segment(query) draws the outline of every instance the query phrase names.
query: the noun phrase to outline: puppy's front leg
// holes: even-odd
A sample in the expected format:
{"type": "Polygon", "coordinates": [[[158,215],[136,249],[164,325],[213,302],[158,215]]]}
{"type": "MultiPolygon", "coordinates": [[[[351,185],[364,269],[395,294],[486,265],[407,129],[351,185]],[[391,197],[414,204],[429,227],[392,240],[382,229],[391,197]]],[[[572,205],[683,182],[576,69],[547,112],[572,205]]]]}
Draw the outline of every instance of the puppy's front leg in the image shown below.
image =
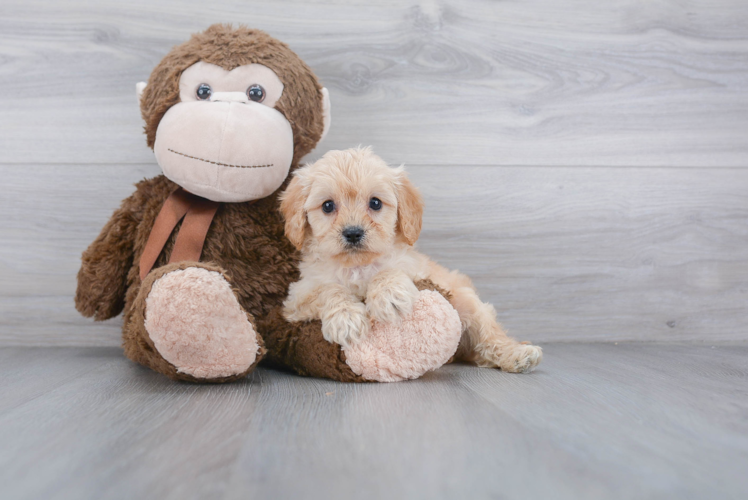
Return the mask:
{"type": "Polygon", "coordinates": [[[334,342],[344,346],[357,343],[359,339],[369,333],[370,321],[366,314],[366,306],[346,288],[341,285],[327,285],[320,290],[318,300],[323,304],[320,310],[320,318],[322,322],[322,329],[323,337],[330,342],[334,342]]]}
{"type": "Polygon", "coordinates": [[[389,269],[377,273],[368,286],[366,297],[366,309],[370,317],[382,323],[395,323],[412,312],[413,306],[419,295],[419,292],[412,280],[407,274],[398,269],[389,269]]]}
{"type": "Polygon", "coordinates": [[[327,284],[316,287],[311,290],[305,287],[306,283],[302,281],[291,285],[289,296],[284,303],[284,315],[288,321],[306,321],[314,319],[320,319],[322,323],[322,335],[329,342],[334,342],[343,346],[347,346],[355,343],[369,332],[370,321],[366,314],[366,306],[344,286],[337,284],[327,284]]]}

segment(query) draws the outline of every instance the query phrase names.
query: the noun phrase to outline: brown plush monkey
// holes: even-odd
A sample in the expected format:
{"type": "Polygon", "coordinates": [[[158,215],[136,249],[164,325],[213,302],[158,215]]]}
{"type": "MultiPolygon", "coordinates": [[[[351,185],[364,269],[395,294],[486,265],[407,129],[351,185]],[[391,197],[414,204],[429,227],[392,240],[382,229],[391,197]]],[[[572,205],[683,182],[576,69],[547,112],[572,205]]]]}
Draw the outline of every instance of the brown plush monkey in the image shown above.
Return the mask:
{"type": "MultiPolygon", "coordinates": [[[[258,30],[216,24],[173,49],[152,72],[147,85],[138,87],[147,140],[165,174],[137,183],[135,193],[125,200],[83,255],[75,301],[82,315],[104,321],[124,311],[123,344],[126,357],[176,380],[224,382],[245,376],[261,359],[290,368],[303,375],[325,377],[343,381],[396,380],[415,377],[444,364],[457,348],[460,327],[453,324],[456,313],[446,300],[432,302],[427,313],[443,328],[442,346],[421,345],[393,360],[380,351],[354,360],[337,345],[323,340],[319,322],[289,324],[280,311],[290,283],[297,279],[298,252],[284,235],[284,224],[278,209],[278,197],[301,158],[311,151],[329,128],[329,96],[305,63],[283,43],[258,30]]],[[[419,288],[434,290],[433,284],[419,282],[419,288]]]]}

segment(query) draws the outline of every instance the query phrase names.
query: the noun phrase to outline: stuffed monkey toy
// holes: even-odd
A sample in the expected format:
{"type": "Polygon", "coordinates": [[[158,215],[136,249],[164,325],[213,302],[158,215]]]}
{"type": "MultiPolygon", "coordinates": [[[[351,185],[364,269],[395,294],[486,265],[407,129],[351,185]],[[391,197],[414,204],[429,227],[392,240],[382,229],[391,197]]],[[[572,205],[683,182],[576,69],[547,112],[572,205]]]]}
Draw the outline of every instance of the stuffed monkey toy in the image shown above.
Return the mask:
{"type": "Polygon", "coordinates": [[[147,83],[137,85],[148,144],[164,174],[138,183],[135,192],[122,203],[83,255],[75,300],[79,313],[102,321],[124,312],[123,345],[126,357],[173,379],[197,382],[229,382],[245,376],[262,360],[306,375],[352,382],[413,379],[446,363],[456,351],[461,334],[458,314],[431,282],[416,283],[422,294],[412,314],[399,325],[378,325],[354,348],[344,349],[323,339],[320,322],[290,323],[283,318],[281,305],[292,282],[298,280],[299,251],[286,239],[278,198],[300,161],[321,140],[331,124],[328,91],[320,85],[312,71],[288,46],[259,30],[216,24],[172,49],[154,69],[147,83]]]}

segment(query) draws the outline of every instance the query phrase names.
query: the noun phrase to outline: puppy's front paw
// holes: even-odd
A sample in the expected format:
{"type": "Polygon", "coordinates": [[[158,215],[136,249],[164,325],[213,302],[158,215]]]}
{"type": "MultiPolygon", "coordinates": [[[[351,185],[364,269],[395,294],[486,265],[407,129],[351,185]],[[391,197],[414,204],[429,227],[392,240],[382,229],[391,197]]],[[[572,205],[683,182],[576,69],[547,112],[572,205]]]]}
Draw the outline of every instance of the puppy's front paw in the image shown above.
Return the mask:
{"type": "Polygon", "coordinates": [[[419,291],[410,279],[406,278],[389,284],[381,284],[381,285],[369,290],[366,300],[366,309],[370,317],[378,322],[386,324],[399,322],[402,318],[411,314],[414,304],[419,296],[419,291]]]}
{"type": "Polygon", "coordinates": [[[370,321],[366,314],[366,309],[363,303],[349,304],[322,318],[322,332],[323,336],[328,342],[332,342],[345,346],[356,344],[360,339],[368,333],[370,325],[370,321]]]}

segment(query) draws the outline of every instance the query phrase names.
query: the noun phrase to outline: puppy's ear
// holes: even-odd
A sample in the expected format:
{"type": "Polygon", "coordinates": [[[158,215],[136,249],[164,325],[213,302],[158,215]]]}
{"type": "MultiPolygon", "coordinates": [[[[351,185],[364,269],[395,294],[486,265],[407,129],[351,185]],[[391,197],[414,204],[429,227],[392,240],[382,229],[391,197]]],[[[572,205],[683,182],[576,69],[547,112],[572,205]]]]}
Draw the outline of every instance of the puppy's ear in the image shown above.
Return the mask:
{"type": "Polygon", "coordinates": [[[299,250],[303,247],[307,220],[304,205],[306,201],[306,195],[298,170],[288,187],[280,196],[281,203],[280,210],[285,220],[285,234],[292,244],[299,250]]]}
{"type": "Polygon", "coordinates": [[[401,172],[398,179],[397,187],[398,219],[397,226],[405,239],[409,245],[413,245],[417,240],[421,231],[423,210],[424,205],[422,197],[418,189],[409,181],[404,172],[401,172]]]}

